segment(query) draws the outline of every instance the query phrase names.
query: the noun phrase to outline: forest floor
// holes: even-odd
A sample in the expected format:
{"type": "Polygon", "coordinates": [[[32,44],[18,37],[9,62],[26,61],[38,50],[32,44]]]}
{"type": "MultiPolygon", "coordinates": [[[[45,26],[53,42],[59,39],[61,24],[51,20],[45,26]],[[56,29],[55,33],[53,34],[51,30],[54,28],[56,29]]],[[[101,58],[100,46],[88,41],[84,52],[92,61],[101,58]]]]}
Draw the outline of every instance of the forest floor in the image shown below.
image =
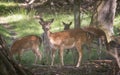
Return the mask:
{"type": "Polygon", "coordinates": [[[74,66],[51,66],[45,65],[47,66],[43,65],[34,65],[31,67],[32,71],[35,75],[119,75],[120,73],[118,74],[119,69],[118,68],[115,62],[111,60],[93,60],[95,61],[87,62],[83,64],[79,67],[77,68],[74,66]]]}

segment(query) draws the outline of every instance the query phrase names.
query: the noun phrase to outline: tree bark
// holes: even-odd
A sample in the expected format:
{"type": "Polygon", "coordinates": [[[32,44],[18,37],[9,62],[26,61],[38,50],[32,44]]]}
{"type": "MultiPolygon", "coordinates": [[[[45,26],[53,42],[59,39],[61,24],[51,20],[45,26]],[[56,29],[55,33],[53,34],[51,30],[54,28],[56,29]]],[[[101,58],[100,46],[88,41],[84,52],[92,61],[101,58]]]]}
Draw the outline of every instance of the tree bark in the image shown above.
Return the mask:
{"type": "Polygon", "coordinates": [[[80,28],[80,0],[74,0],[74,26],[75,24],[74,28],[80,28]]]}
{"type": "Polygon", "coordinates": [[[8,47],[7,46],[6,42],[5,41],[1,35],[0,36],[0,75],[33,75],[32,71],[31,73],[28,69],[26,69],[21,65],[16,63],[11,55],[11,54],[8,47]]]}
{"type": "Polygon", "coordinates": [[[93,14],[91,21],[91,24],[89,25],[95,25],[95,26],[100,28],[104,31],[105,31],[107,38],[108,42],[112,39],[110,37],[114,34],[113,27],[113,21],[115,16],[116,8],[116,4],[117,6],[116,1],[117,0],[99,0],[95,6],[96,7],[93,14]]]}

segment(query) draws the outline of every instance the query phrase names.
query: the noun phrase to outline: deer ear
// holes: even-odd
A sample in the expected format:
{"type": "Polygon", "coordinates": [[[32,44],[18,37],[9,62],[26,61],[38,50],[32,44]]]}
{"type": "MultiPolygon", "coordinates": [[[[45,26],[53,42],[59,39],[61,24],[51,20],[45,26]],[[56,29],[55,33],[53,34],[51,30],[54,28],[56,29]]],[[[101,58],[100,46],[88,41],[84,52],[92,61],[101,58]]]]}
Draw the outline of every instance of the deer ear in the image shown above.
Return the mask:
{"type": "Polygon", "coordinates": [[[44,21],[42,18],[40,18],[39,22],[42,26],[44,21]]]}
{"type": "Polygon", "coordinates": [[[40,25],[44,25],[43,24],[40,20],[39,23],[40,25]]]}
{"type": "Polygon", "coordinates": [[[64,26],[66,25],[65,22],[62,22],[64,26]]]}
{"type": "Polygon", "coordinates": [[[71,22],[68,24],[71,25],[73,23],[71,22]]]}
{"type": "Polygon", "coordinates": [[[54,19],[51,19],[50,22],[53,23],[54,19]]]}
{"type": "Polygon", "coordinates": [[[53,23],[54,19],[50,19],[48,22],[48,25],[52,25],[50,24],[53,23]]]}
{"type": "Polygon", "coordinates": [[[40,17],[40,21],[43,22],[44,22],[43,18],[40,17]]]}

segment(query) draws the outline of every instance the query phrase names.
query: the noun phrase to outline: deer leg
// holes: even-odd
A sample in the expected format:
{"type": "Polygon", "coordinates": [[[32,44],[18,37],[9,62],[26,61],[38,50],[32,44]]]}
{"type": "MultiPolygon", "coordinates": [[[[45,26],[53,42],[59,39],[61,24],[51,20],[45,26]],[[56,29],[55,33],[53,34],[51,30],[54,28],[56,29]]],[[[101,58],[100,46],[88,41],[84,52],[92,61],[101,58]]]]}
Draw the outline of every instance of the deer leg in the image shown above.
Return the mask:
{"type": "Polygon", "coordinates": [[[91,54],[91,47],[90,43],[87,44],[88,56],[88,60],[90,60],[91,54]]]}
{"type": "Polygon", "coordinates": [[[18,53],[18,61],[21,62],[21,53],[18,53]]]}
{"type": "Polygon", "coordinates": [[[36,64],[38,58],[37,57],[37,53],[36,55],[35,49],[32,49],[33,52],[35,56],[34,64],[36,64]]]}
{"type": "Polygon", "coordinates": [[[52,49],[52,53],[51,60],[52,58],[51,65],[52,67],[54,63],[55,54],[56,50],[54,49],[52,49]]]}
{"type": "Polygon", "coordinates": [[[22,56],[23,50],[19,50],[18,55],[18,61],[21,62],[21,58],[22,56]]]}
{"type": "Polygon", "coordinates": [[[120,60],[117,48],[113,48],[115,49],[115,56],[114,56],[116,60],[119,67],[120,69],[120,60]]]}
{"type": "Polygon", "coordinates": [[[39,57],[39,60],[41,60],[42,56],[40,52],[38,47],[34,49],[33,50],[33,51],[35,55],[35,59],[34,64],[38,63],[37,62],[39,57]]]}
{"type": "Polygon", "coordinates": [[[36,64],[38,59],[37,55],[35,53],[35,57],[34,64],[36,64]]]}
{"type": "Polygon", "coordinates": [[[79,56],[78,61],[76,67],[79,67],[81,62],[82,57],[82,53],[81,46],[79,44],[76,46],[79,56]]]}
{"type": "Polygon", "coordinates": [[[60,48],[60,54],[59,52],[60,56],[61,65],[64,66],[63,57],[63,48],[60,48]]]}
{"type": "Polygon", "coordinates": [[[98,56],[99,58],[97,59],[101,59],[101,54],[102,50],[101,52],[102,48],[102,41],[100,37],[98,40],[99,51],[98,49],[98,56]]]}

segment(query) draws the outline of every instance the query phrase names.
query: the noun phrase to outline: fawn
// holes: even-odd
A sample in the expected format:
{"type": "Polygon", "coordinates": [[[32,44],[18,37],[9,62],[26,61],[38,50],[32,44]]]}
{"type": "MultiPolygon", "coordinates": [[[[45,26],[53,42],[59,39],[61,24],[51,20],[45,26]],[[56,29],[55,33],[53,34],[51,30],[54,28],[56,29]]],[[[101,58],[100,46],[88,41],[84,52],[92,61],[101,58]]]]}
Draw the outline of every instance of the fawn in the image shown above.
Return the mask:
{"type": "Polygon", "coordinates": [[[42,40],[39,36],[33,35],[29,35],[18,39],[14,41],[10,49],[12,56],[15,54],[18,54],[18,58],[20,62],[21,61],[21,57],[23,52],[25,51],[29,51],[31,48],[32,50],[35,55],[35,59],[34,64],[36,64],[38,60],[38,57],[41,61],[42,56],[40,51],[39,50],[39,46],[41,45],[42,41],[42,40]]]}
{"type": "Polygon", "coordinates": [[[52,50],[52,57],[51,66],[53,66],[55,55],[56,49],[58,49],[60,54],[60,59],[62,67],[64,65],[63,58],[63,52],[65,49],[69,49],[75,47],[77,49],[79,56],[78,61],[76,67],[79,67],[81,62],[82,56],[82,51],[81,46],[87,42],[87,40],[88,40],[93,37],[94,37],[94,34],[83,30],[84,29],[77,28],[79,29],[71,29],[63,31],[57,32],[54,33],[50,32],[50,27],[51,23],[55,20],[53,19],[51,19],[47,21],[44,21],[41,17],[39,22],[42,27],[42,28],[47,36],[47,40],[49,43],[49,45],[52,50]]]}

